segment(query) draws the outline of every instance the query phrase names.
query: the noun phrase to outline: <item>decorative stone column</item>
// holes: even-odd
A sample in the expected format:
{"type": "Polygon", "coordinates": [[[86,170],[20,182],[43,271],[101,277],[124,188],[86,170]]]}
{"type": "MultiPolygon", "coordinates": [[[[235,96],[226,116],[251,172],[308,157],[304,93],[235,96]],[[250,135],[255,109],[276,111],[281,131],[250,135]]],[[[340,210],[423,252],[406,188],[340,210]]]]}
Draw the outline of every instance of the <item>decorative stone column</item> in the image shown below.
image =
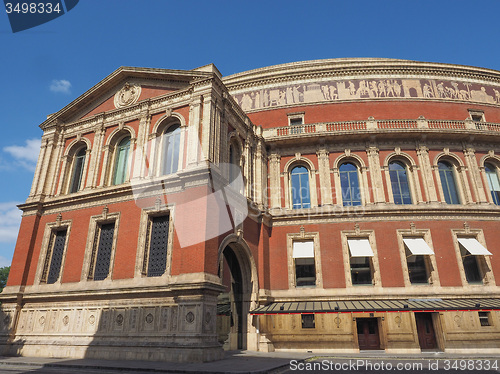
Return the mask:
{"type": "Polygon", "coordinates": [[[488,202],[483,183],[480,170],[477,161],[475,154],[475,149],[471,147],[465,147],[464,151],[465,159],[467,166],[470,171],[471,183],[474,194],[476,196],[477,202],[482,203],[486,203],[488,202]]]}
{"type": "Polygon", "coordinates": [[[89,171],[87,179],[87,188],[95,188],[97,185],[99,165],[101,164],[102,156],[102,149],[105,135],[104,118],[105,117],[101,117],[95,129],[95,134],[94,141],[91,154],[91,162],[89,167],[89,171]]]}
{"type": "MultiPolygon", "coordinates": [[[[381,203],[385,202],[385,198],[382,177],[380,163],[379,153],[379,149],[375,146],[369,146],[366,151],[368,156],[368,161],[370,172],[371,181],[373,190],[374,203],[381,203]]],[[[367,195],[369,196],[369,191],[367,191],[367,195]]]]}
{"type": "Polygon", "coordinates": [[[438,202],[436,188],[433,177],[433,172],[429,156],[429,150],[424,144],[419,144],[417,149],[417,153],[422,174],[425,195],[428,202],[438,202]]]}
{"type": "Polygon", "coordinates": [[[328,158],[329,152],[325,149],[321,149],[316,152],[318,157],[320,188],[322,205],[333,205],[332,191],[330,174],[329,157],[328,158]]]}
{"type": "Polygon", "coordinates": [[[281,156],[276,153],[272,153],[269,157],[269,184],[270,206],[271,209],[276,208],[281,208],[281,189],[280,162],[281,156]]]}

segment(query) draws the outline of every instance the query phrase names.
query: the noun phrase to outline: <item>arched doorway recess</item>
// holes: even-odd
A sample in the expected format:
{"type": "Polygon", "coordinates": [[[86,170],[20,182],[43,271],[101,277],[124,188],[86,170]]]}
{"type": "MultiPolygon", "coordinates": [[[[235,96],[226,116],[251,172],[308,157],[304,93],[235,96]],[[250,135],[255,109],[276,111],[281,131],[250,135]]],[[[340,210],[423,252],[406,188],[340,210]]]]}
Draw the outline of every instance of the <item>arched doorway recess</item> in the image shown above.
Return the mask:
{"type": "Polygon", "coordinates": [[[258,285],[256,265],[247,243],[239,235],[231,234],[223,240],[219,248],[218,262],[219,266],[219,275],[222,283],[225,287],[225,291],[219,295],[217,309],[217,332],[219,341],[223,346],[225,350],[258,350],[258,330],[250,313],[257,305],[258,285]]]}

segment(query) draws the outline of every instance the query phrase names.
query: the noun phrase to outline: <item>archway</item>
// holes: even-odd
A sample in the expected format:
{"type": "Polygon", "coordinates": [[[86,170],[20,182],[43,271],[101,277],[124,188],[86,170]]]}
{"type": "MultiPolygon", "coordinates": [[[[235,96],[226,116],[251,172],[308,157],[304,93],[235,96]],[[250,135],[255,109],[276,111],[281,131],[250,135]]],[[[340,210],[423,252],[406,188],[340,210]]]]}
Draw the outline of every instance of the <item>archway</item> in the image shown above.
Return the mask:
{"type": "Polygon", "coordinates": [[[219,276],[224,287],[225,291],[219,295],[217,309],[217,329],[218,339],[225,350],[257,350],[257,341],[256,330],[249,311],[256,306],[257,292],[256,268],[249,249],[244,241],[235,235],[231,235],[223,241],[219,249],[219,276]]]}

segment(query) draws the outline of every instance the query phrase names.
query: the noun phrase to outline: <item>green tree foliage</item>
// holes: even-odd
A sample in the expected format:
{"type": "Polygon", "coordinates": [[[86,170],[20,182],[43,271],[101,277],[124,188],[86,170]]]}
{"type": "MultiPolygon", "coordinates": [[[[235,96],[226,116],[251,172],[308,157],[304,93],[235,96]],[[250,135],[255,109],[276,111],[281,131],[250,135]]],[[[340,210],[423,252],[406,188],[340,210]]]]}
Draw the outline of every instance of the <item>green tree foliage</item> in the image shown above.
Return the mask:
{"type": "Polygon", "coordinates": [[[6,285],[10,269],[10,266],[5,266],[7,267],[1,267],[0,270],[0,292],[6,285]]]}

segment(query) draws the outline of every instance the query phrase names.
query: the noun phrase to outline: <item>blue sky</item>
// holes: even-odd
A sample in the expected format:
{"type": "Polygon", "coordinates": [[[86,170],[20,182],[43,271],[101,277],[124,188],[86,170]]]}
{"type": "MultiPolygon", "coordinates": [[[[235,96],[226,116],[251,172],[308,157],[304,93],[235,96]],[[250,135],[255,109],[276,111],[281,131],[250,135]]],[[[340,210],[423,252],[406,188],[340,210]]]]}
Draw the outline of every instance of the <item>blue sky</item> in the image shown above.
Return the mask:
{"type": "Polygon", "coordinates": [[[268,1],[216,0],[211,1],[129,0],[80,0],[79,4],[67,14],[43,25],[15,34],[11,32],[6,13],[0,14],[0,100],[2,135],[0,139],[0,266],[10,265],[21,216],[15,205],[25,201],[29,193],[42,132],[38,126],[49,114],[57,111],[97,83],[120,66],[190,69],[213,62],[224,75],[276,64],[313,59],[350,57],[381,57],[471,65],[500,70],[500,28],[498,24],[500,0],[425,0],[295,1],[268,1]]]}

